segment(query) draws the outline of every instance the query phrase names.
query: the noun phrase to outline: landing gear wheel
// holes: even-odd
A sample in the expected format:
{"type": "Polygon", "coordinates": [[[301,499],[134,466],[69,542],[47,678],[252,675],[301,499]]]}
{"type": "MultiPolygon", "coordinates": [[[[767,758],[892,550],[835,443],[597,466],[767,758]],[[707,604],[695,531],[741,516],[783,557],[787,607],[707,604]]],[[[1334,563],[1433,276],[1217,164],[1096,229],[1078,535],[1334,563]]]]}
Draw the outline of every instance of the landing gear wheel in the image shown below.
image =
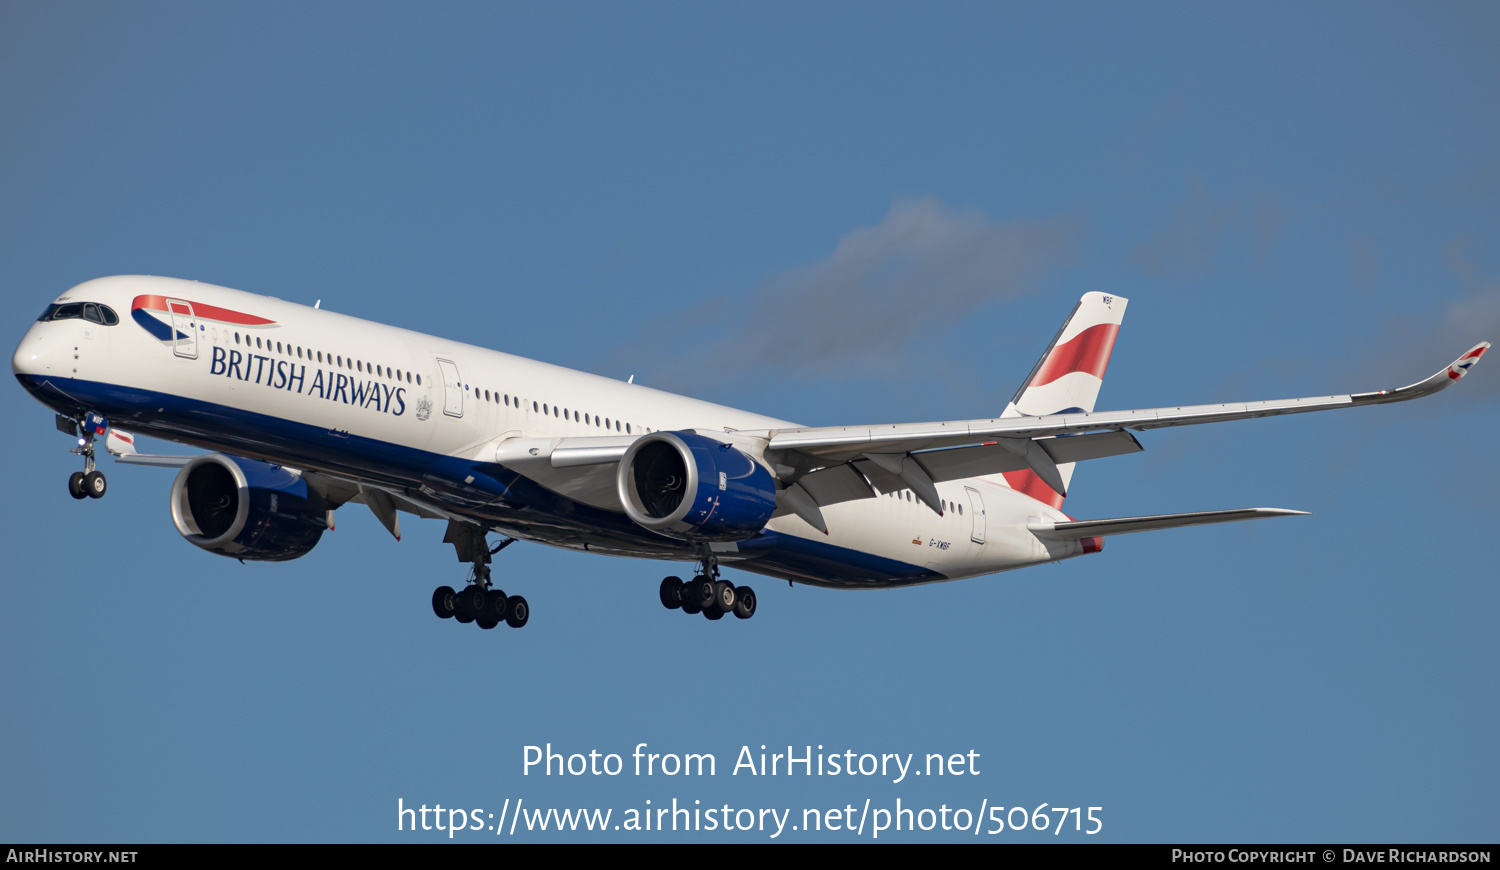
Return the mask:
{"type": "Polygon", "coordinates": [[[520,596],[515,596],[508,600],[509,607],[505,622],[512,628],[520,628],[525,626],[529,619],[529,606],[525,598],[520,596]]]}
{"type": "Polygon", "coordinates": [[[679,577],[669,576],[662,581],[660,588],[660,601],[666,609],[680,609],[683,605],[683,599],[684,585],[679,577]]]}
{"type": "Polygon", "coordinates": [[[714,582],[714,604],[716,609],[725,614],[733,611],[736,603],[736,589],[730,582],[721,580],[714,582]]]}
{"type": "Polygon", "coordinates": [[[735,617],[742,619],[750,619],[755,615],[757,602],[754,591],[749,586],[741,586],[736,589],[736,600],[734,606],[735,617]]]}
{"type": "Polygon", "coordinates": [[[456,606],[455,617],[459,622],[465,624],[475,621],[483,609],[485,601],[484,590],[478,586],[470,585],[454,597],[456,606]]]}
{"type": "Polygon", "coordinates": [[[486,593],[483,615],[492,618],[496,625],[505,620],[509,612],[509,600],[503,591],[498,589],[490,589],[486,593]]]}
{"type": "Polygon", "coordinates": [[[501,620],[488,610],[476,617],[475,622],[481,629],[490,630],[498,626],[501,620]]]}
{"type": "Polygon", "coordinates": [[[70,475],[68,482],[68,489],[71,496],[76,499],[80,500],[87,497],[88,494],[84,487],[85,474],[82,472],[75,472],[70,475]]]}
{"type": "Polygon", "coordinates": [[[696,600],[692,594],[692,584],[685,584],[682,589],[680,597],[680,607],[683,612],[692,615],[700,613],[703,609],[700,603],[696,600]]]}
{"type": "Polygon", "coordinates": [[[107,483],[105,477],[102,472],[95,470],[84,474],[83,487],[88,496],[96,499],[104,497],[107,487],[107,483]]]}
{"type": "Polygon", "coordinates": [[[454,617],[457,609],[455,600],[456,594],[450,586],[440,586],[433,592],[432,603],[434,613],[440,618],[446,619],[454,617]]]}
{"type": "Polygon", "coordinates": [[[724,612],[713,606],[704,608],[702,612],[705,617],[710,620],[715,621],[722,619],[724,615],[724,612]]]}
{"type": "Polygon", "coordinates": [[[714,607],[716,589],[714,581],[704,577],[698,577],[685,586],[683,593],[683,600],[685,605],[690,599],[696,611],[710,609],[714,607]]]}

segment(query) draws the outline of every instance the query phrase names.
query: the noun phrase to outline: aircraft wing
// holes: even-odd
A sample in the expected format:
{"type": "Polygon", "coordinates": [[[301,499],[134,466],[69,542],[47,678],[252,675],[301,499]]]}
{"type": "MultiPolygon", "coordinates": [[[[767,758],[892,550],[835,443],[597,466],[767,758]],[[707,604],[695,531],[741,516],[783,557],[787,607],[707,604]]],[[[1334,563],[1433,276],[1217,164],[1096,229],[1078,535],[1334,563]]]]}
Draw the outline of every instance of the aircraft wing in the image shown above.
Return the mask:
{"type": "Polygon", "coordinates": [[[1146,430],[1167,427],[1263,417],[1410,400],[1436,393],[1462,378],[1490,346],[1490,342],[1481,342],[1459,357],[1451,365],[1424,380],[1405,387],[1354,394],[1241,403],[1173,407],[1135,410],[857,427],[825,427],[771,431],[767,450],[801,454],[827,463],[845,462],[873,454],[893,454],[977,444],[1002,439],[1014,441],[1115,430],[1146,430]]]}
{"type": "MultiPolygon", "coordinates": [[[[403,491],[376,486],[364,481],[320,472],[298,472],[334,509],[350,502],[366,505],[386,529],[399,541],[401,535],[398,513],[405,512],[422,518],[445,519],[450,522],[473,523],[471,521],[403,491]]],[[[140,453],[135,447],[136,435],[125,430],[110,428],[106,440],[106,449],[118,462],[151,467],[180,468],[197,458],[197,455],[171,455],[140,453]]],[[[333,519],[330,510],[330,529],[333,519]]]]}
{"type": "MultiPolygon", "coordinates": [[[[734,443],[765,458],[782,487],[777,514],[797,513],[817,529],[827,529],[817,508],[906,488],[935,511],[943,510],[934,483],[1028,469],[1060,494],[1066,494],[1058,465],[1143,450],[1130,431],[1281,415],[1410,400],[1438,392],[1463,377],[1491,345],[1482,341],[1431,377],[1403,388],[1354,394],[1241,403],[1102,412],[853,427],[822,427],[724,433],[704,429],[700,434],[734,443]]],[[[495,460],[565,495],[604,508],[621,510],[615,487],[615,468],[634,438],[607,436],[575,438],[517,438],[504,441],[495,452],[495,460]]],[[[1195,520],[1193,524],[1281,514],[1259,514],[1195,520]]]]}

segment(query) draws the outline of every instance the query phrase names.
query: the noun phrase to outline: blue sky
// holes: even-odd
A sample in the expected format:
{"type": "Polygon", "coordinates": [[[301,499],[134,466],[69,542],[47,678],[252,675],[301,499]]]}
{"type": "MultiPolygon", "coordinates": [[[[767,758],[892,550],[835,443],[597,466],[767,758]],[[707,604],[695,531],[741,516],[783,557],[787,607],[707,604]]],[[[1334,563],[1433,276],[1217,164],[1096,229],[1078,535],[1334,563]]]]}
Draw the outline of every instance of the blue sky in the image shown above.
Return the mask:
{"type": "MultiPolygon", "coordinates": [[[[1326,394],[1409,384],[1500,331],[1499,14],[1493,4],[942,4],[439,4],[4,4],[0,15],[0,306],[14,342],[51,297],[89,277],[136,272],[193,278],[307,303],[813,424],[964,418],[997,413],[1080,294],[1100,289],[1132,300],[1099,403],[1114,408],[1326,394]]],[[[740,807],[1103,806],[1103,841],[1496,841],[1497,823],[1496,450],[1500,364],[1482,363],[1457,389],[1415,404],[1143,434],[1144,454],[1090,463],[1076,475],[1067,508],[1080,518],[1265,505],[1312,511],[1311,517],[1119,537],[1089,559],[914,590],[850,594],[755,581],[761,610],[752,623],[710,623],[661,610],[655,585],[678,567],[514,545],[496,565],[502,586],[535,608],[524,632],[483,632],[432,617],[430,589],[463,579],[438,523],[411,523],[398,544],[355,505],[309,557],[288,564],[242,566],[182,542],[166,512],[170,472],[112,466],[106,499],[75,504],[63,485],[76,464],[46,411],[14,386],[0,428],[12,469],[1,534],[9,563],[0,600],[0,841],[433,840],[396,829],[396,805],[653,808],[671,800],[740,807]],[[879,753],[979,752],[978,776],[910,779],[729,776],[741,745],[879,753]],[[566,752],[713,752],[715,778],[522,776],[523,746],[549,742],[566,752]]],[[[995,840],[1089,838],[1007,830],[995,840]]],[[[782,839],[838,841],[856,836],[825,831],[782,839]]]]}

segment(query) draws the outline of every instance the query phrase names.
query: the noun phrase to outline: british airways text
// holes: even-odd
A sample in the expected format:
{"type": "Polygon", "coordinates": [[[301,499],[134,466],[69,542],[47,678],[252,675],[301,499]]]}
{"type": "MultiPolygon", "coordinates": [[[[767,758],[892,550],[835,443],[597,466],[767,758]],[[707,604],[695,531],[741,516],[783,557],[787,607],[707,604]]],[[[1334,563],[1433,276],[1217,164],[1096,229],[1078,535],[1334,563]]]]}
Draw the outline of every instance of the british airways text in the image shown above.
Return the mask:
{"type": "Polygon", "coordinates": [[[316,369],[309,384],[305,364],[276,359],[265,355],[213,347],[210,374],[302,394],[314,395],[327,400],[374,409],[397,416],[404,414],[406,404],[404,400],[405,388],[389,386],[376,379],[358,380],[346,374],[316,369]]]}

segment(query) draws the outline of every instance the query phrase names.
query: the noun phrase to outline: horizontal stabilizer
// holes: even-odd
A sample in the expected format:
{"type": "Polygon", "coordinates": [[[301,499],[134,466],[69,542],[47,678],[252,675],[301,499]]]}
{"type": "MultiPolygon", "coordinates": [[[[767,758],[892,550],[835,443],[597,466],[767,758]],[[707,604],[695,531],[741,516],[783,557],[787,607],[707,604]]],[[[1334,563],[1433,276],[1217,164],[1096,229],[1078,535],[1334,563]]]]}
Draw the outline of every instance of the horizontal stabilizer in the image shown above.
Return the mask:
{"type": "Polygon", "coordinates": [[[1032,523],[1027,525],[1028,530],[1042,536],[1064,539],[1105,536],[1172,528],[1273,517],[1309,515],[1309,512],[1271,508],[1250,508],[1147,516],[1052,523],[1032,523]]]}

